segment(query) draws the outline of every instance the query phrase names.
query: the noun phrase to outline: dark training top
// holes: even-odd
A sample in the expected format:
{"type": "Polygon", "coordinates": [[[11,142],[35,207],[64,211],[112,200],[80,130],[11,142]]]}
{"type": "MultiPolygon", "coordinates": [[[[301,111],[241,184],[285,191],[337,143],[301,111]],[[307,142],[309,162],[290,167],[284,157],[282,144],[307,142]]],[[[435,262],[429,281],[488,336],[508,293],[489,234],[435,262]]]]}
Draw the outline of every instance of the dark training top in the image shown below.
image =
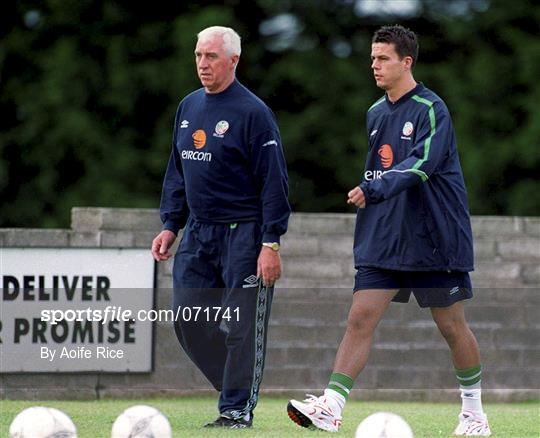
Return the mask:
{"type": "Polygon", "coordinates": [[[259,99],[236,80],[221,93],[209,94],[202,88],[191,93],[182,100],[177,111],[174,125],[172,150],[164,180],[160,210],[160,216],[165,228],[177,234],[190,216],[197,221],[209,223],[230,223],[256,221],[262,225],[263,242],[279,242],[279,237],[286,232],[290,208],[288,201],[288,180],[285,161],[278,127],[273,112],[259,99]]]}
{"type": "Polygon", "coordinates": [[[373,104],[367,114],[367,129],[369,145],[363,180],[360,186],[366,196],[366,208],[358,210],[354,243],[355,266],[363,266],[406,271],[441,271],[446,270],[467,272],[473,270],[473,245],[466,191],[458,155],[454,131],[448,109],[440,97],[419,83],[416,87],[392,104],[386,95],[373,104]]]}

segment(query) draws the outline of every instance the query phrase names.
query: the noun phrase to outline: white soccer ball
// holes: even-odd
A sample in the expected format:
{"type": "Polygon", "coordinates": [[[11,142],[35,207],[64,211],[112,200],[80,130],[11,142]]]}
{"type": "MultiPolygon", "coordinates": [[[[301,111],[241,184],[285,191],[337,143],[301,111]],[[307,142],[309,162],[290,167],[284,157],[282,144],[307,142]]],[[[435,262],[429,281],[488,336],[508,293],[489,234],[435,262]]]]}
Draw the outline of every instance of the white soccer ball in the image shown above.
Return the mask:
{"type": "Polygon", "coordinates": [[[361,422],[356,430],[355,438],[378,438],[382,437],[387,438],[413,438],[413,434],[412,430],[406,421],[401,417],[395,414],[386,412],[378,412],[367,417],[361,422]]]}
{"type": "Polygon", "coordinates": [[[144,405],[137,405],[129,408],[119,415],[113,424],[111,438],[170,438],[172,434],[170,425],[166,417],[158,410],[152,407],[144,405]]]}
{"type": "Polygon", "coordinates": [[[20,412],[11,423],[9,430],[9,438],[77,438],[76,428],[69,416],[57,409],[45,407],[30,407],[20,412]]]}

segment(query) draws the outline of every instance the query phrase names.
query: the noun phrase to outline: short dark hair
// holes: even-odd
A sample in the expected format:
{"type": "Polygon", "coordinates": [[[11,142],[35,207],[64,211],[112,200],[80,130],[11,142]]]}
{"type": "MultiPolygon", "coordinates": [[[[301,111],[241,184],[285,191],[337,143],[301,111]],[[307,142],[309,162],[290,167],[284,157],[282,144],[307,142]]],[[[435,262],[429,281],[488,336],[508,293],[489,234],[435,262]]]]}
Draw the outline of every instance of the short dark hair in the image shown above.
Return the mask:
{"type": "Polygon", "coordinates": [[[397,54],[402,58],[409,55],[413,60],[412,66],[415,66],[418,56],[419,46],[416,34],[412,31],[400,25],[393,25],[391,26],[384,26],[375,32],[372,39],[372,43],[383,43],[394,44],[397,54]]]}

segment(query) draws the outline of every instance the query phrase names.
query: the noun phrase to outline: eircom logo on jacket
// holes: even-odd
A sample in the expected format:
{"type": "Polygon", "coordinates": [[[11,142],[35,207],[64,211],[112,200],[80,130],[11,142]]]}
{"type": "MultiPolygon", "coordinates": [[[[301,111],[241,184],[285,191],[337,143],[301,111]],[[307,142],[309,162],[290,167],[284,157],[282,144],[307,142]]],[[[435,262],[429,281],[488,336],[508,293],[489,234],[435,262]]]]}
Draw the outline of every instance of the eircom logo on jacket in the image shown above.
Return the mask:
{"type": "MultiPolygon", "coordinates": [[[[383,169],[391,169],[394,159],[394,154],[391,145],[387,144],[382,144],[377,152],[380,160],[381,165],[383,169]]],[[[369,181],[373,180],[380,179],[387,170],[367,170],[364,174],[364,180],[369,181]]]]}
{"type": "Polygon", "coordinates": [[[212,153],[208,152],[199,151],[205,147],[207,137],[205,131],[201,129],[197,129],[192,135],[193,141],[193,145],[197,151],[187,150],[182,150],[181,155],[182,159],[186,160],[205,161],[210,162],[212,159],[212,153]]]}

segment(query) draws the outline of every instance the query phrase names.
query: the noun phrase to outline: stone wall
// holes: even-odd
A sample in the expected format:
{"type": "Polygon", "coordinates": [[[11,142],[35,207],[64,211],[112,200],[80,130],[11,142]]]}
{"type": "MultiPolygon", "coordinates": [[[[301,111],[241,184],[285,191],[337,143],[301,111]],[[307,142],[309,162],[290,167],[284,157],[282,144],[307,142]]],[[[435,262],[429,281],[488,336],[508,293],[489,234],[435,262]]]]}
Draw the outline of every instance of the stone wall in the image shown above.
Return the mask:
{"type": "MultiPolygon", "coordinates": [[[[263,393],[284,393],[302,396],[304,392],[316,392],[326,385],[338,344],[344,332],[354,273],[352,262],[352,240],[355,216],[350,214],[298,214],[292,214],[289,230],[282,244],[283,276],[276,289],[270,325],[263,393]]],[[[475,298],[467,303],[466,311],[469,322],[479,341],[483,358],[485,398],[489,400],[523,400],[537,398],[540,393],[540,263],[540,218],[496,217],[473,217],[475,242],[476,270],[472,275],[475,288],[475,298]]],[[[378,328],[369,362],[356,383],[353,397],[376,399],[440,400],[455,399],[455,379],[447,347],[431,319],[429,310],[419,309],[413,299],[408,305],[392,304],[378,328]]],[[[208,383],[180,349],[169,323],[156,323],[154,372],[145,374],[0,374],[0,396],[4,398],[87,398],[169,395],[212,392],[208,383]]],[[[148,209],[73,208],[71,229],[0,229],[0,246],[5,247],[59,247],[147,248],[161,227],[157,211],[148,209]]],[[[157,265],[157,304],[159,308],[169,308],[171,297],[171,261],[157,265]]]]}

